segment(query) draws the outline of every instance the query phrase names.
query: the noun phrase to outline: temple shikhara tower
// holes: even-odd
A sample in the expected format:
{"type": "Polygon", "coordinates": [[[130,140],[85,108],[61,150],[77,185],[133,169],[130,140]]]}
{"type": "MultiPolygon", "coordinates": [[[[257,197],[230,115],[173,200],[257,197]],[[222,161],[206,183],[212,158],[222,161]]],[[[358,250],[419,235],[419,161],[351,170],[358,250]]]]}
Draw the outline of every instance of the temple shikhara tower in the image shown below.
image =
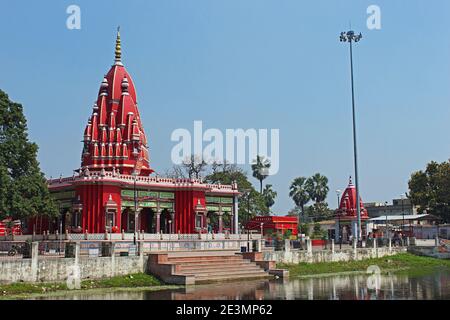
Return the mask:
{"type": "MultiPolygon", "coordinates": [[[[357,233],[357,222],[358,224],[357,211],[356,188],[352,181],[350,176],[349,183],[346,189],[342,195],[336,217],[336,240],[341,236],[343,241],[348,241],[350,236],[356,237],[355,236],[357,233]]],[[[360,197],[359,202],[361,219],[361,223],[362,235],[366,234],[365,230],[365,226],[364,222],[368,220],[369,218],[367,210],[364,207],[363,202],[360,197]]]]}
{"type": "Polygon", "coordinates": [[[92,114],[89,119],[85,129],[83,141],[84,145],[82,155],[82,170],[94,170],[103,169],[109,171],[119,170],[122,174],[132,174],[135,169],[140,169],[143,176],[151,173],[147,140],[138,110],[135,86],[130,76],[121,62],[121,47],[120,36],[118,32],[116,43],[115,62],[101,83],[97,100],[93,107],[92,114]]]}
{"type": "Polygon", "coordinates": [[[56,231],[74,233],[134,232],[155,233],[206,233],[209,225],[214,224],[216,232],[237,232],[238,220],[237,185],[215,185],[206,184],[197,179],[171,179],[152,176],[153,170],[150,163],[150,148],[139,111],[137,94],[134,82],[122,63],[121,40],[118,31],[116,42],[114,63],[101,82],[99,92],[85,127],[82,144],[81,166],[73,176],[50,180],[49,187],[60,208],[60,217],[53,221],[38,218],[28,223],[27,231],[39,233],[46,231],[56,231]]]}

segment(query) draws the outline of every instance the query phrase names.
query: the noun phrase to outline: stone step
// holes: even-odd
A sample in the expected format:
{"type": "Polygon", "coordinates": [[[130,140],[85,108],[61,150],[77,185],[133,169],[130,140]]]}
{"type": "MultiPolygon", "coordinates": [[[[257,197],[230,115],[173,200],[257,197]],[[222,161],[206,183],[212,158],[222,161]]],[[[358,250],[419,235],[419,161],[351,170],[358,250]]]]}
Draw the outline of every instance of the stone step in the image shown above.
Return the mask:
{"type": "Polygon", "coordinates": [[[262,269],[255,265],[249,264],[247,265],[240,266],[218,267],[220,266],[212,267],[190,268],[183,268],[179,269],[179,272],[187,274],[196,274],[208,272],[214,272],[219,273],[224,272],[228,272],[230,273],[236,271],[258,271],[262,270],[262,269]]]}
{"type": "Polygon", "coordinates": [[[160,265],[172,265],[171,269],[167,267],[160,269],[165,271],[160,272],[165,272],[172,270],[169,275],[163,273],[163,277],[167,277],[168,281],[192,284],[194,283],[225,282],[242,279],[258,279],[271,277],[267,272],[257,264],[248,259],[245,259],[243,255],[232,252],[204,252],[200,254],[196,252],[187,254],[188,253],[178,253],[165,256],[167,260],[160,265]]]}
{"type": "Polygon", "coordinates": [[[251,263],[251,261],[250,260],[242,259],[227,259],[221,260],[222,259],[207,260],[203,260],[205,259],[201,260],[177,261],[170,260],[167,262],[172,264],[187,265],[221,265],[221,264],[225,265],[232,264],[247,263],[251,263]]]}
{"type": "Polygon", "coordinates": [[[179,269],[182,270],[189,269],[210,268],[221,268],[240,267],[255,266],[255,265],[248,261],[242,261],[240,262],[229,262],[225,263],[221,262],[213,263],[201,263],[181,264],[177,264],[179,269]]]}
{"type": "Polygon", "coordinates": [[[261,273],[240,274],[236,274],[231,277],[226,275],[206,276],[195,277],[196,284],[197,283],[218,282],[233,281],[241,279],[253,279],[268,278],[271,276],[264,272],[261,273]]]}
{"type": "Polygon", "coordinates": [[[227,276],[231,279],[234,275],[249,274],[266,274],[266,272],[261,269],[257,268],[255,269],[247,269],[249,270],[242,269],[226,270],[216,271],[204,270],[193,272],[187,271],[189,272],[182,272],[184,271],[179,272],[179,274],[190,275],[195,275],[196,279],[198,278],[196,277],[206,277],[223,276],[227,276]]]}
{"type": "Polygon", "coordinates": [[[209,262],[220,261],[241,261],[244,259],[240,256],[203,256],[201,257],[184,257],[168,258],[168,262],[173,263],[183,263],[198,262],[211,261],[209,262]]]}
{"type": "Polygon", "coordinates": [[[204,251],[184,251],[172,252],[168,253],[168,258],[187,257],[193,257],[212,256],[235,256],[239,252],[235,250],[222,250],[218,251],[212,250],[206,250],[204,251]]]}

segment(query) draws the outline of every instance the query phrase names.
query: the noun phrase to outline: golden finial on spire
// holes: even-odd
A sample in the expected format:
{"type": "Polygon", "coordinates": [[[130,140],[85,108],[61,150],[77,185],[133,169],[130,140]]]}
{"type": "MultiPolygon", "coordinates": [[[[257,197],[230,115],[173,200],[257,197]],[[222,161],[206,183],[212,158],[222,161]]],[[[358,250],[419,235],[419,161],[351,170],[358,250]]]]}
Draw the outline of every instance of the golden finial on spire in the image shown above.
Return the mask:
{"type": "Polygon", "coordinates": [[[121,66],[121,47],[120,30],[120,26],[118,26],[117,31],[116,43],[115,50],[115,60],[116,64],[120,64],[121,66]]]}

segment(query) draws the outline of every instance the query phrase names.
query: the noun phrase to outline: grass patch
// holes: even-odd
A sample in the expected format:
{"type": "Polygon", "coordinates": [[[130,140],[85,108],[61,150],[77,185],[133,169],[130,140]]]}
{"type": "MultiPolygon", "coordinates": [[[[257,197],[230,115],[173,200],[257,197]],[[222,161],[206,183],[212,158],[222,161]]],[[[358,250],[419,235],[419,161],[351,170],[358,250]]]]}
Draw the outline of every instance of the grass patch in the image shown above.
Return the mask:
{"type": "Polygon", "coordinates": [[[291,264],[278,264],[276,267],[289,270],[290,276],[294,277],[336,273],[355,272],[365,272],[369,266],[376,265],[383,271],[381,272],[391,271],[422,273],[431,271],[438,268],[443,268],[450,269],[450,260],[445,260],[428,257],[417,256],[407,253],[402,253],[397,255],[387,257],[357,261],[339,262],[331,262],[308,264],[309,263],[291,264]]]}
{"type": "MultiPolygon", "coordinates": [[[[81,283],[81,290],[97,289],[102,288],[140,288],[162,286],[163,284],[156,278],[154,276],[142,273],[133,274],[124,276],[118,276],[110,278],[91,280],[83,280],[81,283]]],[[[25,296],[35,294],[46,294],[60,291],[61,292],[69,290],[65,283],[35,283],[37,284],[20,282],[19,283],[0,285],[0,297],[21,296],[25,296]]]]}
{"type": "Polygon", "coordinates": [[[138,273],[125,276],[117,276],[115,277],[96,280],[86,280],[82,281],[81,285],[81,289],[106,288],[113,288],[124,287],[128,288],[139,287],[143,287],[158,286],[163,284],[157,279],[153,276],[146,274],[142,273],[138,273]]]}
{"type": "Polygon", "coordinates": [[[19,282],[19,283],[0,285],[0,295],[4,296],[26,294],[44,294],[44,293],[60,291],[68,290],[66,284],[60,283],[40,283],[36,284],[19,282]]]}

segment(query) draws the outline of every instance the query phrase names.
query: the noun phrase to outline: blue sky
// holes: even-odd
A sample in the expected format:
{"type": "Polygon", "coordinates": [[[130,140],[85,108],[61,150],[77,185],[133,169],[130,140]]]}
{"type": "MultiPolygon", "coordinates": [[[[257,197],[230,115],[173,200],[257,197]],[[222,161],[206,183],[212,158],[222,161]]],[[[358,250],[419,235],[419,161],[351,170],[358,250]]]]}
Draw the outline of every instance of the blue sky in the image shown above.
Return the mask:
{"type": "Polygon", "coordinates": [[[446,161],[450,156],[450,18],[450,2],[446,0],[348,1],[251,0],[67,1],[0,1],[0,88],[8,93],[12,99],[23,104],[28,121],[31,139],[40,145],[39,158],[42,170],[49,176],[69,175],[80,163],[82,133],[103,76],[112,64],[116,26],[121,26],[124,65],[132,75],[137,89],[141,114],[149,140],[153,168],[161,172],[171,166],[170,153],[174,143],[169,140],[172,130],[179,128],[193,129],[193,120],[202,120],[204,128],[280,128],[280,172],[266,180],[280,193],[274,212],[285,213],[294,206],[288,195],[289,184],[296,176],[309,176],[317,172],[327,175],[330,182],[329,205],[336,206],[335,189],[344,189],[353,170],[351,115],[348,60],[348,48],[338,41],[339,32],[348,30],[350,20],[354,29],[363,33],[364,38],[355,50],[355,72],[358,121],[361,193],[364,201],[387,201],[407,191],[407,182],[411,172],[423,168],[429,160],[446,161]],[[366,9],[372,3],[381,7],[382,30],[368,30],[366,9]],[[81,30],[68,30],[66,9],[71,3],[81,7],[81,30]]]}

